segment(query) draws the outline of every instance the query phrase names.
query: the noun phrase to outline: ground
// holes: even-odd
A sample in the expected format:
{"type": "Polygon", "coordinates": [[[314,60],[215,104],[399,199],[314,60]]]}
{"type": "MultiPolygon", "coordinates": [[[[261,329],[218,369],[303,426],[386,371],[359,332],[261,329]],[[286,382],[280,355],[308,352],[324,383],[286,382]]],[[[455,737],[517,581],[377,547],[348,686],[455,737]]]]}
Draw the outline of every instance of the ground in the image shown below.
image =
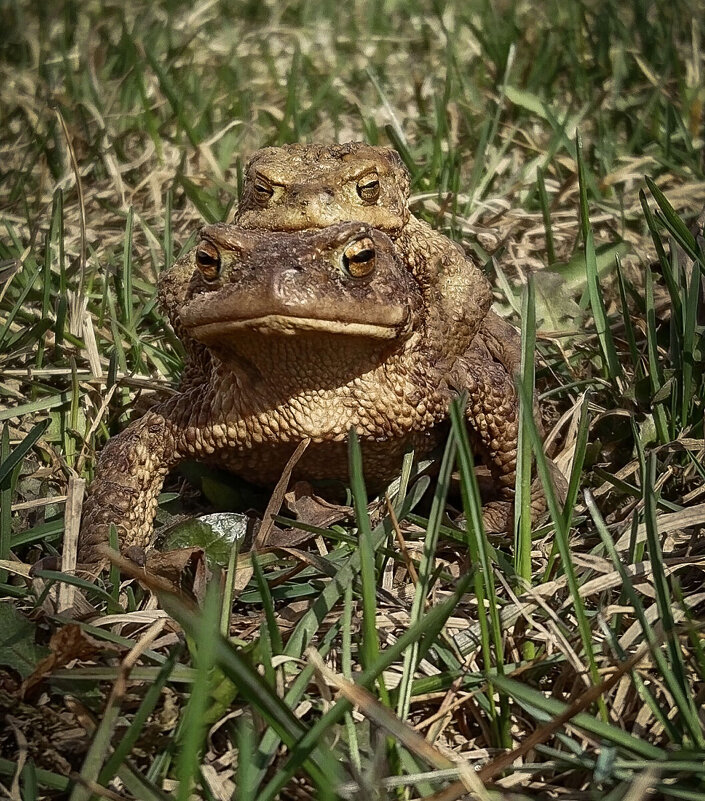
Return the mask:
{"type": "MultiPolygon", "coordinates": [[[[16,1],[0,8],[0,532],[0,704],[7,714],[0,738],[0,787],[11,798],[89,797],[96,783],[126,798],[198,797],[209,798],[459,798],[470,789],[476,798],[705,798],[705,656],[702,630],[705,505],[703,418],[703,240],[694,224],[705,203],[703,3],[527,2],[430,3],[237,2],[59,3],[16,1]],[[96,589],[48,569],[29,577],[30,564],[75,546],[81,479],[90,479],[96,451],[157,393],[174,386],[183,354],[155,306],[155,277],[193,241],[201,222],[229,219],[238,197],[243,165],[252,150],[272,143],[353,139],[396,146],[412,173],[413,211],[481,257],[495,289],[495,310],[523,327],[527,388],[534,356],[550,458],[569,482],[567,501],[551,498],[549,518],[531,531],[520,519],[515,536],[497,540],[452,525],[461,505],[472,522],[478,510],[466,443],[457,427],[433,480],[406,471],[386,502],[367,498],[358,470],[345,507],[328,507],[306,493],[258,495],[209,473],[195,475],[203,495],[175,476],[158,513],[174,544],[209,536],[226,566],[207,594],[198,550],[170,567],[181,599],[113,573],[96,589]],[[281,514],[233,564],[229,545],[181,521],[184,514],[265,507],[281,514]],[[303,504],[318,522],[307,535],[287,522],[303,504]]],[[[537,453],[540,475],[548,472],[527,416],[522,444],[537,453]]]]}

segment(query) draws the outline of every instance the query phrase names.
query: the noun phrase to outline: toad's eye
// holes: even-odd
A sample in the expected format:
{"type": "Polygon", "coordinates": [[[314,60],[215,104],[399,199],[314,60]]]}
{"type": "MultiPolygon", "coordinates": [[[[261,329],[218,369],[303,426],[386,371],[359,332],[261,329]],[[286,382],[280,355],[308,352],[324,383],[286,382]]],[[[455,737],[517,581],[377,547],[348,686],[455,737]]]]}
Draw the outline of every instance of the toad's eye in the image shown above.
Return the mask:
{"type": "Polygon", "coordinates": [[[374,242],[370,237],[365,237],[348,244],[342,254],[343,265],[346,272],[351,276],[355,278],[360,278],[365,277],[371,274],[375,268],[376,260],[376,254],[374,242]]]}
{"type": "Polygon", "coordinates": [[[379,198],[380,190],[380,185],[378,173],[374,172],[367,174],[358,180],[356,188],[359,197],[366,203],[373,203],[379,198]]]}
{"type": "Polygon", "coordinates": [[[213,282],[218,279],[221,267],[221,261],[220,254],[216,246],[207,240],[203,240],[199,245],[196,251],[196,263],[204,279],[208,282],[213,282]]]}
{"type": "Polygon", "coordinates": [[[273,195],[274,189],[271,183],[267,179],[260,175],[256,175],[253,186],[255,201],[261,205],[266,205],[273,195]]]}

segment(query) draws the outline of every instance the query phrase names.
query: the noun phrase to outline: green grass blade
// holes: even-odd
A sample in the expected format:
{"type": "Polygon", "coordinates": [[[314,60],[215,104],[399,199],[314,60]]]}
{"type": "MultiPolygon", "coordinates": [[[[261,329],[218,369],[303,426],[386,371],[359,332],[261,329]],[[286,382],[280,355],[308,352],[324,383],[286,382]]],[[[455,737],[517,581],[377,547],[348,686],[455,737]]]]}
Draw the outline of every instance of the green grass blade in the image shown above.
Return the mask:
{"type": "Polygon", "coordinates": [[[357,433],[352,428],[349,433],[349,472],[351,489],[354,501],[355,515],[359,533],[360,570],[363,615],[362,624],[362,641],[360,657],[363,667],[375,663],[379,653],[379,646],[376,621],[377,604],[376,597],[375,551],[367,506],[367,495],[362,472],[362,456],[357,433]]]}
{"type": "Polygon", "coordinates": [[[25,764],[21,774],[22,784],[22,801],[38,801],[40,796],[39,791],[39,785],[37,775],[37,770],[33,759],[29,758],[25,764]]]}
{"type": "Polygon", "coordinates": [[[657,220],[652,213],[643,190],[640,194],[640,202],[644,217],[652,239],[655,245],[660,268],[667,286],[673,309],[674,319],[678,321],[678,328],[682,321],[682,309],[680,293],[673,272],[671,262],[662,244],[657,220]]]}
{"type": "Polygon", "coordinates": [[[601,290],[593,234],[589,219],[589,209],[587,195],[587,187],[584,162],[582,154],[582,143],[579,135],[576,135],[576,146],[580,195],[580,213],[581,227],[585,251],[585,257],[586,279],[592,312],[605,366],[605,374],[611,381],[617,381],[623,379],[623,373],[612,335],[607,317],[601,290]]]}
{"type": "MultiPolygon", "coordinates": [[[[4,560],[9,558],[12,533],[12,513],[11,509],[13,486],[12,468],[5,471],[5,475],[0,485],[0,558],[4,560]]],[[[0,470],[13,457],[10,448],[10,434],[8,425],[4,425],[0,434],[0,470]]],[[[7,576],[7,571],[3,569],[0,572],[0,583],[5,583],[7,576]]]]}
{"type": "MultiPolygon", "coordinates": [[[[682,373],[680,385],[681,397],[680,422],[683,427],[696,423],[696,415],[690,412],[694,411],[695,397],[695,366],[698,360],[696,341],[696,328],[701,289],[701,276],[697,270],[693,268],[688,285],[685,306],[685,314],[683,322],[681,362],[682,366],[682,373]]],[[[698,390],[702,391],[702,376],[698,382],[698,390]]]]}
{"type": "Polygon", "coordinates": [[[664,224],[680,245],[694,262],[700,264],[700,269],[705,271],[705,266],[702,262],[702,255],[699,250],[697,243],[694,237],[661,190],[650,176],[645,176],[645,181],[663,215],[664,224]]]}
{"type": "Polygon", "coordinates": [[[570,477],[563,512],[566,526],[570,527],[582,480],[584,463],[588,442],[590,423],[589,405],[590,395],[586,391],[582,401],[570,477]]]}
{"type": "Polygon", "coordinates": [[[257,801],[257,788],[255,772],[255,735],[252,722],[243,716],[239,722],[237,733],[237,772],[236,785],[238,801],[257,801]]]}
{"type": "MultiPolygon", "coordinates": [[[[352,588],[350,584],[345,591],[343,610],[342,627],[341,659],[342,675],[349,680],[353,680],[352,636],[353,620],[353,595],[352,588]]],[[[356,726],[351,713],[346,711],[345,718],[345,723],[348,742],[348,750],[353,768],[357,771],[362,770],[362,763],[356,726]]]]}
{"type": "MultiPolygon", "coordinates": [[[[531,513],[532,457],[530,438],[526,434],[524,426],[520,424],[517,447],[517,471],[515,485],[515,547],[514,566],[521,593],[530,586],[532,574],[531,555],[532,544],[531,535],[532,526],[531,513]]],[[[533,279],[530,279],[524,290],[522,298],[522,314],[521,371],[518,379],[524,384],[524,396],[534,398],[535,372],[536,322],[535,311],[535,291],[533,279]]],[[[526,642],[523,655],[528,659],[533,658],[533,644],[526,642]]],[[[533,403],[529,413],[533,414],[533,403]]]]}
{"type": "Polygon", "coordinates": [[[626,287],[624,274],[620,257],[616,254],[615,259],[615,263],[620,299],[620,303],[627,341],[631,358],[632,369],[636,371],[640,363],[640,355],[637,348],[636,339],[628,304],[626,287]]]}
{"type": "Polygon", "coordinates": [[[40,422],[33,426],[29,432],[24,438],[0,464],[0,485],[6,478],[23,459],[38,440],[46,431],[50,424],[48,419],[40,422]]]}
{"type": "MultiPolygon", "coordinates": [[[[290,749],[296,748],[298,742],[308,731],[305,725],[295,717],[292,711],[272,689],[262,682],[261,678],[257,672],[232,644],[224,640],[219,634],[213,637],[214,662],[238,689],[239,694],[259,712],[290,749]]],[[[324,786],[328,784],[332,776],[336,776],[338,771],[337,764],[331,753],[324,748],[321,743],[316,742],[316,749],[306,767],[308,773],[317,785],[324,786]]],[[[202,626],[201,616],[185,607],[173,597],[161,596],[162,603],[167,610],[180,624],[190,637],[196,637],[202,626]]]]}
{"type": "MultiPolygon", "coordinates": [[[[172,649],[167,659],[162,665],[153,681],[149,685],[147,691],[128,729],[121,737],[112,754],[105,763],[98,777],[98,783],[105,787],[111,781],[141,735],[142,731],[159,700],[163,688],[170,679],[171,675],[181,651],[181,646],[172,649]]],[[[135,674],[131,673],[132,678],[135,674]]]]}
{"type": "Polygon", "coordinates": [[[75,586],[85,591],[90,595],[94,595],[103,601],[107,604],[107,608],[111,614],[120,614],[125,612],[121,605],[116,604],[111,594],[89,581],[82,578],[58,571],[39,570],[35,573],[37,577],[61,582],[75,586]]]}
{"type": "MultiPolygon", "coordinates": [[[[523,402],[524,424],[530,435],[539,474],[553,524],[558,551],[560,555],[562,568],[567,580],[568,589],[571,597],[592,682],[596,685],[600,683],[600,676],[595,657],[590,626],[585,611],[584,604],[579,592],[579,587],[571,556],[569,537],[569,526],[558,504],[542,443],[530,410],[532,409],[531,398],[526,395],[523,385],[519,383],[518,388],[523,402]]],[[[602,716],[605,721],[607,717],[606,708],[602,700],[598,702],[602,716]]]]}
{"type": "Polygon", "coordinates": [[[269,586],[262,570],[257,554],[253,551],[250,556],[255,580],[261,595],[264,610],[268,636],[272,652],[275,656],[283,653],[284,648],[280,630],[277,624],[275,615],[274,604],[269,586]]]}
{"type": "Polygon", "coordinates": [[[0,422],[16,417],[23,416],[27,414],[33,414],[39,411],[46,411],[65,405],[70,399],[69,393],[63,392],[57,394],[38,399],[35,401],[4,409],[0,409],[0,422]]]}
{"type": "MultiPolygon", "coordinates": [[[[64,793],[70,788],[70,781],[67,777],[42,769],[35,769],[37,782],[40,786],[53,790],[57,790],[64,793]]],[[[15,776],[18,765],[14,762],[4,758],[0,758],[0,774],[10,777],[15,776]]]]}
{"type": "Polygon", "coordinates": [[[190,798],[196,779],[200,772],[201,753],[205,743],[206,733],[205,714],[210,700],[213,684],[213,671],[216,661],[216,649],[219,636],[220,600],[216,583],[210,583],[197,630],[190,634],[196,650],[192,655],[196,669],[196,680],[192,686],[188,703],[184,711],[183,724],[181,731],[180,750],[177,762],[177,774],[179,782],[177,801],[185,801],[190,798]]]}
{"type": "MultiPolygon", "coordinates": [[[[369,689],[381,673],[400,658],[406,649],[421,638],[423,632],[437,626],[440,621],[445,621],[452,613],[469,584],[470,578],[466,576],[459,581],[453,594],[443,603],[429,610],[423,618],[410,628],[392,645],[381,652],[375,664],[369,667],[356,676],[356,685],[369,689]]],[[[317,743],[321,741],[328,729],[340,721],[351,708],[351,704],[342,697],[318,720],[298,743],[298,750],[293,753],[260,795],[259,801],[272,801],[303,763],[317,743]]]]}
{"type": "Polygon", "coordinates": [[[0,329],[0,354],[5,351],[10,333],[12,324],[17,316],[24,306],[25,302],[37,279],[42,273],[43,267],[40,265],[35,267],[26,280],[23,288],[20,294],[5,318],[4,323],[0,329]]]}
{"type": "MultiPolygon", "coordinates": [[[[607,741],[628,753],[650,759],[664,759],[667,752],[608,723],[583,712],[577,714],[571,719],[571,724],[607,741]]],[[[500,689],[513,697],[524,708],[533,714],[540,713],[551,718],[556,717],[565,711],[566,705],[556,699],[546,697],[540,692],[506,676],[498,676],[492,680],[500,689]]],[[[543,722],[548,717],[541,717],[543,722]]]]}
{"type": "MultiPolygon", "coordinates": [[[[447,442],[443,456],[432,503],[424,544],[424,548],[418,571],[418,581],[415,589],[414,598],[410,615],[410,625],[417,623],[423,616],[433,574],[435,553],[451,475],[455,458],[456,438],[451,436],[447,442]]],[[[418,642],[414,642],[404,655],[404,659],[398,697],[397,714],[403,721],[409,715],[410,693],[418,658],[418,642]]]]}
{"type": "Polygon", "coordinates": [[[646,461],[645,470],[642,474],[642,484],[644,496],[644,517],[646,528],[648,552],[653,572],[653,578],[659,615],[663,628],[669,655],[669,671],[680,691],[674,696],[682,719],[692,738],[692,744],[699,748],[705,747],[705,740],[698,717],[698,707],[691,693],[682,656],[680,642],[676,631],[671,608],[672,597],[666,576],[659,537],[654,487],[657,467],[656,454],[651,452],[646,461]]]}
{"type": "Polygon", "coordinates": [[[647,339],[647,349],[649,368],[649,377],[652,393],[652,409],[654,421],[659,440],[663,444],[670,442],[671,437],[669,432],[665,406],[665,399],[659,399],[665,383],[663,377],[661,363],[658,351],[658,339],[655,306],[654,305],[653,282],[651,271],[647,266],[645,273],[645,296],[647,339]]]}
{"type": "Polygon", "coordinates": [[[549,266],[557,262],[550,213],[550,207],[545,185],[544,170],[540,168],[537,171],[537,184],[542,215],[546,240],[546,249],[548,262],[549,266]]]}
{"type": "MultiPolygon", "coordinates": [[[[503,639],[492,565],[482,517],[482,506],[474,468],[474,464],[465,417],[466,399],[462,398],[451,405],[451,419],[452,429],[458,442],[458,460],[460,468],[463,503],[467,521],[467,539],[469,552],[475,569],[473,577],[478,603],[478,615],[481,631],[481,643],[485,672],[489,673],[494,660],[494,667],[499,675],[504,671],[504,656],[503,639]]],[[[488,695],[491,720],[497,744],[508,748],[512,742],[509,733],[509,716],[505,697],[500,694],[500,709],[497,715],[493,694],[488,695]]]]}
{"type": "MultiPolygon", "coordinates": [[[[687,705],[686,697],[682,695],[679,684],[675,678],[661,648],[660,643],[646,615],[641,601],[623,565],[614,543],[590,493],[586,493],[586,502],[601,539],[616,569],[620,575],[622,589],[628,599],[635,616],[639,622],[641,628],[657,666],[661,677],[674,698],[679,709],[687,705]]],[[[662,716],[662,712],[656,708],[649,695],[647,701],[657,716],[662,716]]]]}

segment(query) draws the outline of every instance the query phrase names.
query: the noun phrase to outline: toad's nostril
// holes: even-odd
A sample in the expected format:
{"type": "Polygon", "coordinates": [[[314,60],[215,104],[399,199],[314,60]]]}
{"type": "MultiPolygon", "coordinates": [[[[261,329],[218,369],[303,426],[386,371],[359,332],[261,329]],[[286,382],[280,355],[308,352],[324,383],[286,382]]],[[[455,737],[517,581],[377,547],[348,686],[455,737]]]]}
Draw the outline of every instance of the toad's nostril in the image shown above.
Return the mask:
{"type": "Polygon", "coordinates": [[[272,278],[272,289],[274,297],[283,302],[285,306],[291,305],[295,305],[299,298],[301,290],[300,281],[300,270],[296,268],[288,268],[272,278]]]}

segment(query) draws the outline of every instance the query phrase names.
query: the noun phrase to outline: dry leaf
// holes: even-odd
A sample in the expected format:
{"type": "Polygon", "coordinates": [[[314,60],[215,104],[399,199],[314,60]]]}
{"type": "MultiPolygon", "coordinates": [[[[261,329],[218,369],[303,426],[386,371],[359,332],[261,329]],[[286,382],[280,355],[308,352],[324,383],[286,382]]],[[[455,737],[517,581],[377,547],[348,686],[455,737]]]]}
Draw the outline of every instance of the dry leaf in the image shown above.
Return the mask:
{"type": "Polygon", "coordinates": [[[75,659],[88,659],[109,646],[103,644],[99,646],[96,642],[85,634],[78,624],[69,624],[64,626],[52,635],[49,645],[51,653],[38,663],[33,673],[24,680],[21,687],[21,696],[25,696],[27,692],[56,670],[63,667],[75,659]]]}

